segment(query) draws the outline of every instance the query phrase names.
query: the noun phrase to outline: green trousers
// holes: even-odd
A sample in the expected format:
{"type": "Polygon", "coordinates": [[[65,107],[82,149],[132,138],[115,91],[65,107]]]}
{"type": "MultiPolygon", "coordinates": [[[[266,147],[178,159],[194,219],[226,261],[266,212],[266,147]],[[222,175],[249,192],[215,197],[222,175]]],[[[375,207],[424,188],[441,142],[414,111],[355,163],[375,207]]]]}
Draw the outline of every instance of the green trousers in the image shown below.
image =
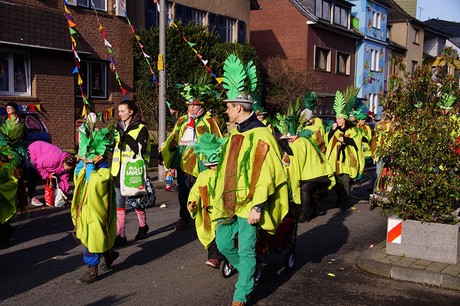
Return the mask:
{"type": "Polygon", "coordinates": [[[253,289],[254,285],[254,276],[256,264],[255,250],[256,240],[256,226],[249,224],[245,218],[234,216],[232,220],[222,220],[218,222],[216,229],[216,242],[219,250],[228,260],[230,264],[238,270],[238,279],[235,286],[236,290],[235,289],[233,300],[246,303],[247,297],[253,289]],[[236,245],[235,240],[237,233],[238,235],[238,246],[236,245]]]}

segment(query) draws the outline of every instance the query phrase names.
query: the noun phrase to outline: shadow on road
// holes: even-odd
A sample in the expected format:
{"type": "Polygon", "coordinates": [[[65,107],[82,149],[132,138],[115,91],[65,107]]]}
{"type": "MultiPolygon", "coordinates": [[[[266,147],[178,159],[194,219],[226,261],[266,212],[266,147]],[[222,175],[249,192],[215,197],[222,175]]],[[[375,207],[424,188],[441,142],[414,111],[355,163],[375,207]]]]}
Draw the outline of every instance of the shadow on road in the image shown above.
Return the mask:
{"type": "Polygon", "coordinates": [[[350,232],[344,224],[345,219],[352,213],[347,212],[338,212],[329,219],[326,223],[313,228],[297,237],[296,246],[296,262],[293,268],[289,270],[281,266],[284,262],[283,256],[276,254],[268,255],[266,259],[267,264],[263,272],[263,277],[262,282],[256,285],[251,297],[248,301],[248,305],[256,305],[258,301],[269,296],[285,283],[303,266],[309,262],[318,263],[330,255],[338,252],[346,243],[350,232]]]}

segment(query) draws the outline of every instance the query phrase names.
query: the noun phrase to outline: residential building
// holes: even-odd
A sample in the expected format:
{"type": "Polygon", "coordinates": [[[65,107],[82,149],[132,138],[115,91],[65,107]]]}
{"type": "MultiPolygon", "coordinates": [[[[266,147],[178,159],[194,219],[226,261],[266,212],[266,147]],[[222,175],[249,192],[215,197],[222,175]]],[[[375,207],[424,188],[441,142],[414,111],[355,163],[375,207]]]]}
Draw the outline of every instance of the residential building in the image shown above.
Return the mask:
{"type": "MultiPolygon", "coordinates": [[[[83,81],[82,87],[91,105],[91,110],[101,114],[116,106],[124,97],[115,75],[109,68],[116,64],[116,69],[122,85],[128,92],[128,96],[132,97],[133,85],[132,32],[119,8],[120,1],[110,0],[66,0],[78,34],[76,49],[78,60],[73,52],[68,22],[64,8],[64,1],[52,0],[45,1],[35,0],[6,0],[0,2],[0,105],[12,100],[23,106],[30,105],[42,114],[42,118],[50,131],[53,143],[67,150],[75,150],[75,127],[77,120],[81,118],[83,106],[81,90],[77,84],[77,74],[71,74],[79,62],[79,72],[83,81]],[[110,54],[102,36],[94,9],[98,12],[99,20],[105,31],[112,50],[110,54]],[[114,62],[108,61],[112,57],[114,62]]],[[[112,114],[116,116],[116,110],[112,114]]]]}
{"type": "MultiPolygon", "coordinates": [[[[180,20],[185,23],[192,23],[198,25],[204,25],[218,32],[223,42],[245,43],[249,41],[249,28],[250,10],[259,8],[257,0],[236,0],[232,1],[218,0],[209,1],[193,0],[180,0],[178,1],[166,1],[167,13],[175,21],[180,20]]],[[[152,27],[158,27],[159,23],[159,13],[156,4],[150,0],[145,0],[133,6],[130,12],[134,17],[134,23],[137,29],[141,30],[152,27]]]]}
{"type": "Polygon", "coordinates": [[[386,92],[386,85],[388,69],[386,64],[388,60],[387,26],[388,18],[388,2],[380,0],[350,0],[355,5],[352,9],[353,21],[353,26],[364,34],[364,39],[358,43],[356,55],[356,73],[355,86],[360,89],[358,96],[366,106],[368,110],[373,112],[377,118],[381,117],[382,108],[379,102],[379,98],[386,92]]]}
{"type": "Polygon", "coordinates": [[[273,58],[278,59],[299,72],[302,77],[312,79],[316,87],[307,89],[316,91],[319,97],[319,106],[315,112],[322,114],[333,114],[332,105],[336,90],[345,90],[348,85],[354,85],[356,44],[364,37],[351,27],[351,3],[344,0],[280,0],[276,1],[258,0],[262,10],[251,11],[251,43],[257,51],[262,60],[273,58]]]}
{"type": "Polygon", "coordinates": [[[412,17],[415,18],[417,17],[416,12],[417,14],[417,0],[394,0],[404,11],[412,17]]]}
{"type": "Polygon", "coordinates": [[[407,49],[405,56],[402,61],[409,73],[413,73],[418,66],[422,65],[423,60],[424,32],[424,24],[407,13],[393,0],[387,0],[390,6],[388,19],[389,35],[388,34],[389,40],[407,49]]]}

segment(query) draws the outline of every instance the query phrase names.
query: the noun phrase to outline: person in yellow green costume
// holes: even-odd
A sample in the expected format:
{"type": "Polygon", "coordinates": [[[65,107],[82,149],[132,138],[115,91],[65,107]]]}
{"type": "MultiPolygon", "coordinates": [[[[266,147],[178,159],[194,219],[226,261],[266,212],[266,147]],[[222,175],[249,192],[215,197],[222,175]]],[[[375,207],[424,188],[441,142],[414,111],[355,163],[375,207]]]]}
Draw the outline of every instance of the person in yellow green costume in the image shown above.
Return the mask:
{"type": "Polygon", "coordinates": [[[325,132],[325,128],[322,120],[315,116],[315,111],[318,99],[317,94],[313,91],[309,92],[307,91],[304,95],[303,107],[304,109],[300,114],[300,125],[301,130],[309,130],[313,132],[311,139],[316,142],[317,145],[320,149],[323,154],[326,152],[326,145],[324,141],[325,132]]]}
{"type": "Polygon", "coordinates": [[[181,92],[182,96],[186,99],[188,107],[188,111],[186,115],[180,117],[177,121],[174,128],[160,148],[161,152],[161,158],[166,168],[177,168],[178,197],[180,206],[179,214],[180,216],[180,221],[176,226],[176,230],[181,230],[189,228],[191,219],[187,207],[187,200],[190,190],[194,183],[199,173],[205,169],[203,163],[199,160],[194,152],[193,146],[200,137],[206,132],[217,135],[218,137],[222,136],[218,123],[203,109],[204,100],[215,94],[210,85],[203,81],[196,84],[186,84],[181,92]]]}
{"type": "Polygon", "coordinates": [[[273,124],[280,135],[279,143],[284,152],[283,161],[285,165],[290,187],[292,201],[300,206],[298,210],[298,222],[310,221],[317,216],[325,215],[326,211],[322,210],[319,202],[318,191],[324,187],[330,189],[335,185],[335,180],[334,173],[325,156],[321,151],[317,143],[313,138],[315,134],[311,129],[302,129],[302,115],[298,117],[292,113],[290,116],[277,114],[277,121],[273,124]]]}
{"type": "Polygon", "coordinates": [[[369,164],[373,163],[372,158],[373,153],[371,147],[371,143],[375,136],[375,134],[371,127],[366,123],[367,115],[364,111],[364,107],[359,107],[355,112],[356,126],[362,135],[362,148],[364,160],[364,164],[369,164]]]}
{"type": "Polygon", "coordinates": [[[281,160],[281,151],[275,138],[262,122],[258,120],[256,115],[252,110],[252,103],[251,94],[257,86],[256,68],[252,61],[244,65],[240,59],[231,53],[224,63],[223,87],[227,90],[226,111],[230,122],[236,123],[236,127],[230,131],[224,144],[222,156],[216,174],[215,202],[212,212],[212,219],[217,222],[216,231],[216,242],[219,250],[239,272],[234,292],[232,305],[244,305],[254,286],[256,232],[258,225],[269,233],[274,234],[279,224],[287,213],[289,208],[287,180],[281,160]],[[234,243],[238,234],[238,248],[234,243]]]}
{"type": "Polygon", "coordinates": [[[75,170],[74,182],[75,186],[71,209],[71,214],[75,235],[84,246],[83,255],[83,260],[87,267],[82,277],[77,279],[78,284],[89,284],[97,280],[98,274],[98,266],[103,256],[104,261],[101,268],[105,270],[111,268],[113,262],[119,254],[112,250],[116,235],[116,201],[113,178],[110,172],[109,164],[105,158],[114,140],[114,129],[112,125],[107,128],[95,129],[96,115],[91,112],[84,123],[79,129],[79,150],[77,156],[79,162],[75,170]]]}
{"type": "Polygon", "coordinates": [[[333,107],[336,114],[336,121],[327,135],[328,141],[326,156],[336,176],[336,184],[334,188],[337,196],[337,204],[343,212],[347,210],[349,205],[349,197],[352,180],[361,180],[364,167],[362,151],[362,136],[358,129],[351,123],[347,119],[349,114],[356,102],[356,98],[357,90],[348,87],[344,94],[337,90],[333,107]]]}
{"type": "Polygon", "coordinates": [[[214,134],[204,133],[194,146],[196,154],[200,154],[203,164],[208,168],[199,174],[195,183],[191,189],[188,199],[188,208],[193,219],[195,219],[195,226],[199,240],[208,251],[208,258],[205,265],[215,268],[220,268],[220,262],[226,258],[219,252],[215,240],[216,222],[212,222],[212,211],[215,201],[215,190],[217,167],[220,157],[222,145],[225,139],[218,137],[214,134]]]}
{"type": "Polygon", "coordinates": [[[10,114],[0,126],[0,247],[6,247],[10,245],[12,228],[9,221],[16,215],[18,209],[23,209],[27,203],[27,199],[25,194],[25,190],[21,190],[20,186],[22,181],[20,170],[19,170],[21,162],[25,160],[27,156],[27,151],[24,142],[24,125],[20,123],[15,114],[10,114]]]}

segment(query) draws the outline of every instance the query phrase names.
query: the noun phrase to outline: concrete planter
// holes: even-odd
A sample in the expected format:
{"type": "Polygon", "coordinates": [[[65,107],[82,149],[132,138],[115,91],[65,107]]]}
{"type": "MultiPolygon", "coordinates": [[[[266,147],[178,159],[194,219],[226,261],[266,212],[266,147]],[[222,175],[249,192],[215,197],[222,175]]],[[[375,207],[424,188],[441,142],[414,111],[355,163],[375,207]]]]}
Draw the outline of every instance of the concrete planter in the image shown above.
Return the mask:
{"type": "Polygon", "coordinates": [[[388,254],[443,263],[456,264],[460,262],[460,224],[452,225],[433,223],[423,223],[419,221],[409,220],[403,220],[395,216],[388,217],[388,225],[386,245],[386,253],[388,254]]]}

